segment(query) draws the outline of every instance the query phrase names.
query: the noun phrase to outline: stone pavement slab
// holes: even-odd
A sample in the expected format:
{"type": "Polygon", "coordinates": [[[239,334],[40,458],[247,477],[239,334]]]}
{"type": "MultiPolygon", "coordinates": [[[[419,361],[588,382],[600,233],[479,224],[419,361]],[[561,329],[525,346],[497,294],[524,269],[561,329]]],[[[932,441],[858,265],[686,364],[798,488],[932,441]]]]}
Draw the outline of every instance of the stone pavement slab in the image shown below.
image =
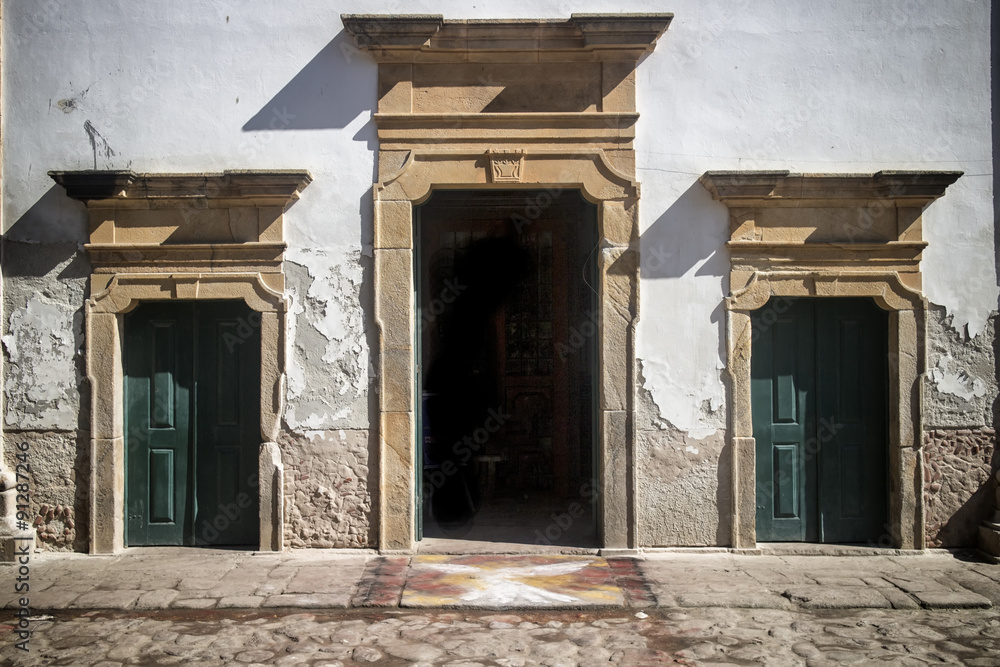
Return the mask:
{"type": "Polygon", "coordinates": [[[784,591],[782,595],[802,607],[817,609],[892,608],[891,603],[879,590],[855,586],[851,587],[821,586],[821,585],[791,588],[784,591]]]}
{"type": "Polygon", "coordinates": [[[922,591],[911,593],[923,606],[932,609],[954,609],[977,608],[988,608],[992,606],[990,601],[986,598],[970,591],[963,590],[959,591],[949,590],[945,591],[922,591]]]}
{"type": "Polygon", "coordinates": [[[348,608],[352,596],[348,593],[335,594],[323,593],[312,594],[304,593],[297,594],[286,594],[270,595],[264,599],[262,607],[294,607],[310,609],[333,608],[348,608]]]}
{"type": "MultiPolygon", "coordinates": [[[[380,556],[371,552],[308,550],[272,554],[181,548],[177,549],[131,549],[116,557],[42,553],[32,556],[30,604],[34,610],[85,609],[240,609],[269,608],[341,609],[349,607],[448,607],[502,609],[523,608],[654,607],[687,609],[717,607],[767,610],[860,608],[881,609],[984,608],[1000,604],[1000,567],[942,551],[886,556],[747,555],[721,552],[648,553],[639,558],[552,554],[380,556]]],[[[13,567],[0,565],[0,606],[16,608],[21,595],[13,591],[13,567]]]]}
{"type": "Polygon", "coordinates": [[[755,609],[788,609],[793,608],[788,599],[767,591],[749,592],[739,591],[692,593],[679,593],[674,596],[677,607],[717,607],[755,609]]]}

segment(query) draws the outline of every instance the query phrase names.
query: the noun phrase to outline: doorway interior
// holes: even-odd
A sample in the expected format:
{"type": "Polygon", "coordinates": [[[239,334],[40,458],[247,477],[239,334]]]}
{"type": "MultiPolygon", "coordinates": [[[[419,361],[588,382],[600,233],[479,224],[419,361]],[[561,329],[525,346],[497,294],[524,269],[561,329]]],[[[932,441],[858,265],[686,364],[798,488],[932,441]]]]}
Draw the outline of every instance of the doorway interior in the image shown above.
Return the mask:
{"type": "Polygon", "coordinates": [[[888,314],[868,298],[802,298],[772,297],[764,307],[751,313],[753,335],[751,363],[751,397],[756,456],[757,498],[756,535],[759,542],[810,542],[852,544],[879,543],[888,532],[888,314]]]}
{"type": "Polygon", "coordinates": [[[597,209],[574,190],[439,190],[415,210],[417,376],[420,401],[417,450],[417,539],[591,548],[596,547],[596,378],[598,326],[596,281],[597,209]]]}

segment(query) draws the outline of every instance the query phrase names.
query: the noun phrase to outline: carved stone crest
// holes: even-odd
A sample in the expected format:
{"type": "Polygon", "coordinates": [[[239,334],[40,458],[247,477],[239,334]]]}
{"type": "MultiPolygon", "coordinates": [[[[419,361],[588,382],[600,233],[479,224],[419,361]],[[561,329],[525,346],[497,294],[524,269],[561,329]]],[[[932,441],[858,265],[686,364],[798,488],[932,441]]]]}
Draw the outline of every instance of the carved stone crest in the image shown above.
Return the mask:
{"type": "Polygon", "coordinates": [[[490,161],[490,167],[491,183],[522,183],[524,170],[523,165],[525,152],[522,150],[504,149],[502,150],[490,150],[486,153],[490,161]]]}

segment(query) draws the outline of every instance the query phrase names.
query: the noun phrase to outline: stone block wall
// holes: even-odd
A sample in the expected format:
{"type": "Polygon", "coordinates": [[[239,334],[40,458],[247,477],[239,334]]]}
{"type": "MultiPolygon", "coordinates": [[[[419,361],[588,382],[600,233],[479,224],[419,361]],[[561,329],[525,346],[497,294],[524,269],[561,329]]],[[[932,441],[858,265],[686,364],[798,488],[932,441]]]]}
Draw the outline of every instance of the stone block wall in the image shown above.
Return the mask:
{"type": "Polygon", "coordinates": [[[89,448],[89,434],[78,436],[72,432],[52,432],[20,431],[5,433],[4,454],[6,470],[16,470],[19,443],[27,443],[28,464],[32,467],[29,476],[29,490],[31,523],[36,532],[36,544],[40,549],[55,551],[87,551],[89,506],[88,502],[89,448]]]}
{"type": "Polygon", "coordinates": [[[974,429],[939,429],[925,432],[923,449],[924,459],[925,528],[928,547],[973,547],[977,545],[979,525],[991,517],[995,504],[995,483],[992,473],[995,469],[996,431],[992,428],[974,429]]]}
{"type": "Polygon", "coordinates": [[[304,434],[284,432],[279,439],[284,467],[285,518],[284,543],[285,548],[364,548],[378,546],[372,511],[373,505],[372,490],[377,484],[368,465],[370,454],[369,432],[362,430],[310,431],[304,434]]]}

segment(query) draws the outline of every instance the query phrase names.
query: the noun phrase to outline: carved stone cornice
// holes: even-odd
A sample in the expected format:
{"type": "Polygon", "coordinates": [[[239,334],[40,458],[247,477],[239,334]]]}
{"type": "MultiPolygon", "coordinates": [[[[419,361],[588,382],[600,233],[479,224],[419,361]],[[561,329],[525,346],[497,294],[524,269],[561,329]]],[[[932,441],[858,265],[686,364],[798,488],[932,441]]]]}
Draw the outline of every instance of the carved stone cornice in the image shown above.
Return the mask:
{"type": "Polygon", "coordinates": [[[313,179],[307,170],[229,170],[219,173],[137,173],[132,171],[114,170],[105,171],[83,170],[79,171],[50,171],[49,175],[57,183],[65,188],[68,196],[86,203],[105,200],[194,199],[244,199],[284,204],[298,198],[300,193],[313,179]]]}
{"type": "MultiPolygon", "coordinates": [[[[922,287],[920,263],[926,243],[922,235],[923,207],[942,195],[963,173],[951,171],[884,171],[868,174],[792,174],[786,171],[714,171],[705,173],[699,180],[709,191],[729,208],[730,238],[726,244],[730,254],[730,288],[735,296],[752,284],[775,287],[775,276],[789,271],[810,273],[816,281],[855,286],[854,296],[875,296],[878,285],[901,284],[916,300],[922,287]]],[[[733,308],[758,302],[731,298],[727,303],[733,308]]],[[[783,295],[811,295],[793,291],[785,284],[783,295]]],[[[881,306],[890,307],[887,300],[881,306]]]]}
{"type": "Polygon", "coordinates": [[[285,247],[283,236],[283,214],[285,209],[312,180],[309,172],[300,170],[248,171],[197,174],[139,173],[128,171],[52,171],[49,176],[66,189],[68,196],[87,203],[89,218],[89,241],[85,246],[96,274],[167,272],[247,272],[280,273],[285,247]]]}
{"type": "Polygon", "coordinates": [[[731,206],[738,205],[781,206],[789,201],[824,200],[830,205],[857,205],[857,200],[889,199],[906,201],[906,205],[911,206],[927,203],[943,195],[947,187],[955,182],[964,173],[960,171],[923,171],[885,170],[870,174],[794,174],[787,171],[708,171],[699,179],[715,198],[731,206]]]}
{"type": "Polygon", "coordinates": [[[542,144],[555,145],[569,141],[604,149],[629,148],[634,138],[638,113],[504,113],[374,114],[380,140],[386,149],[393,149],[397,143],[405,146],[446,144],[467,147],[487,144],[494,145],[500,140],[521,144],[542,144]]]}
{"type": "Polygon", "coordinates": [[[440,15],[372,15],[346,14],[341,17],[347,32],[353,36],[359,48],[370,51],[378,62],[525,62],[525,54],[536,54],[538,60],[578,60],[583,55],[590,59],[637,59],[654,48],[657,40],[668,27],[674,15],[668,13],[648,14],[574,14],[567,20],[529,19],[447,20],[440,15]]]}

